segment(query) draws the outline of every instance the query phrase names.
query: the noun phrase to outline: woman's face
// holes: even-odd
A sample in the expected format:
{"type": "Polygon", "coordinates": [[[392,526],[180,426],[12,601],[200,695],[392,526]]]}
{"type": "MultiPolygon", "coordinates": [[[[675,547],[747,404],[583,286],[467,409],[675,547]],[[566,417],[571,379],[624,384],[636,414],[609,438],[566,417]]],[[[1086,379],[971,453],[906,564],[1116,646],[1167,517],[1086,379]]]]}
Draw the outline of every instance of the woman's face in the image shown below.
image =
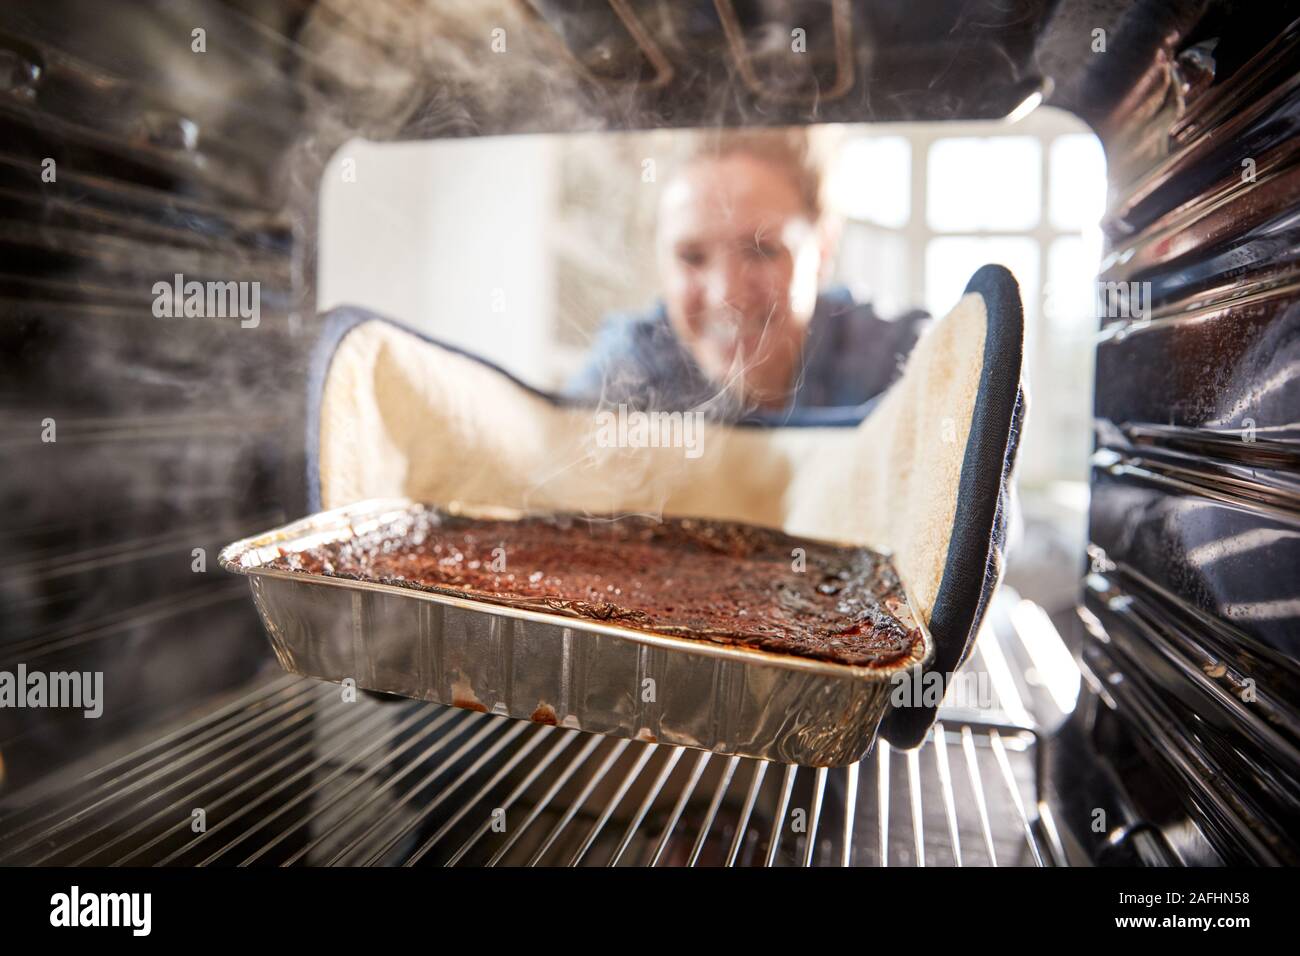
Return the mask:
{"type": "Polygon", "coordinates": [[[747,399],[762,404],[783,404],[790,391],[809,320],[815,306],[823,250],[817,228],[790,174],[779,165],[743,153],[695,161],[667,185],[660,204],[657,243],[660,274],[670,323],[706,375],[720,386],[738,386],[747,399]]]}

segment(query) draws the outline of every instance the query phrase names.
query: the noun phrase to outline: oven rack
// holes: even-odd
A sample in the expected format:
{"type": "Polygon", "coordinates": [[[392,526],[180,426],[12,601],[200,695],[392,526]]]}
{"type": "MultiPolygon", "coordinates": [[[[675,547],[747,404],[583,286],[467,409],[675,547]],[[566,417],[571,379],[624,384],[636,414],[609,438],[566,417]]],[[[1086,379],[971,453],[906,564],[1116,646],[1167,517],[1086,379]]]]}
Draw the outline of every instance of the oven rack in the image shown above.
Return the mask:
{"type": "Polygon", "coordinates": [[[60,865],[747,865],[767,866],[1058,865],[1065,860],[1050,813],[1038,795],[1036,733],[1023,727],[945,714],[920,749],[903,753],[881,741],[860,763],[837,769],[799,767],[589,734],[422,702],[361,696],[349,703],[338,686],[283,674],[258,681],[234,698],[93,769],[76,768],[40,786],[13,795],[0,806],[0,863],[60,865]]]}

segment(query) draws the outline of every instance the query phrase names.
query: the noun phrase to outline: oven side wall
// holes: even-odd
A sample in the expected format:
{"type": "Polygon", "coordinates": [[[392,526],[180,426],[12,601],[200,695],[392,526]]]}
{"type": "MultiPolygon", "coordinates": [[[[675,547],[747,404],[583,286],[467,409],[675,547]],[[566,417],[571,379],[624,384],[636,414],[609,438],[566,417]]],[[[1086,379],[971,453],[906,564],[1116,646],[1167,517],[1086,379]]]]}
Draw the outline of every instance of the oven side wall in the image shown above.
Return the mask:
{"type": "Polygon", "coordinates": [[[282,212],[288,195],[281,162],[298,134],[303,107],[290,52],[231,8],[50,2],[6,5],[0,12],[0,49],[6,73],[0,98],[0,427],[5,447],[0,492],[6,518],[0,545],[0,670],[102,673],[103,716],[88,720],[78,709],[0,709],[3,787],[20,788],[54,767],[190,708],[243,681],[270,659],[245,583],[222,572],[215,561],[223,544],[289,519],[301,509],[303,366],[297,317],[310,307],[292,221],[282,212]],[[166,317],[176,279],[205,283],[243,283],[248,313],[166,317]],[[193,49],[192,29],[206,28],[205,51],[193,49]]]}
{"type": "Polygon", "coordinates": [[[1088,856],[1101,862],[1300,863],[1300,572],[1300,132],[1300,21],[1272,26],[1225,15],[1207,17],[1163,64],[1168,80],[1150,101],[1114,118],[1106,141],[1114,179],[1106,229],[1109,251],[1099,280],[1100,337],[1097,356],[1089,562],[1083,587],[1083,667],[1092,692],[1051,750],[1051,775],[1064,818],[1088,856]]]}

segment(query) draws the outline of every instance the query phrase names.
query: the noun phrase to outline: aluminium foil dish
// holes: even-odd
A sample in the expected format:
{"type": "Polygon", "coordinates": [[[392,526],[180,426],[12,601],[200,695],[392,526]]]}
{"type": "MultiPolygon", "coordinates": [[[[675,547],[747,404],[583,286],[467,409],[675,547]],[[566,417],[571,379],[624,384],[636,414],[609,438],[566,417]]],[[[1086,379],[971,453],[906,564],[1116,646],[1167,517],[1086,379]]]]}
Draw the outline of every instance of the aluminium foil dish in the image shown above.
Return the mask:
{"type": "Polygon", "coordinates": [[[703,519],[447,512],[406,500],[367,501],[306,518],[224,548],[219,561],[228,570],[247,575],[278,661],[291,672],[339,682],[349,678],[362,688],[586,731],[804,765],[833,766],[855,762],[869,751],[896,678],[929,659],[933,643],[886,554],[790,536],[768,528],[703,519]]]}

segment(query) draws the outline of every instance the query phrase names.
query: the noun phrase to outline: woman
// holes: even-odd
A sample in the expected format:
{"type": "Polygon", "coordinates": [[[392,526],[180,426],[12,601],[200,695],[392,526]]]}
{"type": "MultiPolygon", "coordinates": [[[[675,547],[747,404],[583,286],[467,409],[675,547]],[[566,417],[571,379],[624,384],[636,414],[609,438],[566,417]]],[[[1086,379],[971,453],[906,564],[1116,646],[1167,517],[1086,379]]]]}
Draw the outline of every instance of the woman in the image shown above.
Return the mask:
{"type": "Polygon", "coordinates": [[[717,132],[695,151],[664,186],[658,209],[656,256],[664,297],[648,314],[617,316],[603,328],[586,367],[569,383],[566,393],[584,401],[671,410],[704,409],[723,419],[816,418],[815,410],[855,408],[869,401],[894,381],[926,318],[917,311],[893,322],[883,320],[841,288],[819,293],[819,284],[832,265],[836,231],[822,201],[823,175],[804,130],[717,132]]]}

